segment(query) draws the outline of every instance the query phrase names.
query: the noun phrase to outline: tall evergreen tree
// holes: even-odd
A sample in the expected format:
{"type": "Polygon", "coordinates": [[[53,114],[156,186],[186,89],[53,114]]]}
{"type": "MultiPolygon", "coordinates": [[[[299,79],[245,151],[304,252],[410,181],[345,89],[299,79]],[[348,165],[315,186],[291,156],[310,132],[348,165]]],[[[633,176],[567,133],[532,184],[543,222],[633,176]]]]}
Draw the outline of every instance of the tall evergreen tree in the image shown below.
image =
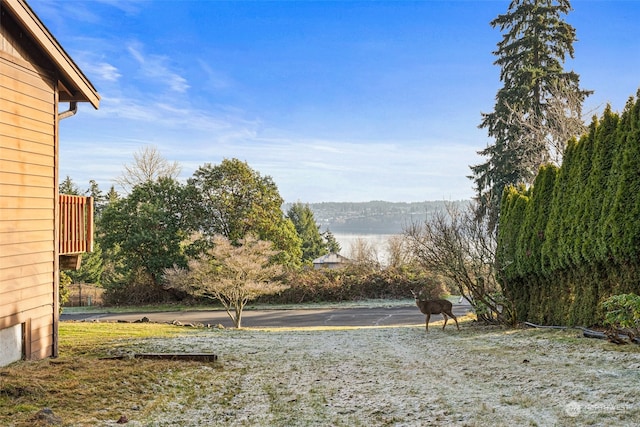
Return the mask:
{"type": "Polygon", "coordinates": [[[491,227],[497,226],[499,206],[504,188],[509,185],[531,184],[541,164],[550,161],[557,147],[549,147],[548,138],[565,138],[564,144],[569,138],[564,130],[569,120],[580,119],[582,102],[590,92],[581,89],[579,85],[579,75],[572,71],[568,72],[562,68],[567,56],[573,58],[574,53],[573,44],[576,40],[575,29],[561,19],[571,10],[570,2],[566,0],[512,0],[506,14],[500,15],[490,23],[503,32],[503,38],[497,45],[495,64],[501,67],[500,79],[505,85],[497,92],[494,112],[483,114],[480,128],[485,128],[494,142],[478,154],[487,158],[486,162],[471,167],[479,204],[479,216],[489,215],[491,227]]]}
{"type": "Polygon", "coordinates": [[[340,253],[341,249],[340,243],[337,240],[334,235],[330,230],[327,230],[322,233],[323,238],[325,241],[326,246],[329,253],[340,253]]]}
{"type": "Polygon", "coordinates": [[[117,201],[120,197],[120,196],[115,189],[115,186],[111,185],[109,192],[105,195],[106,200],[106,204],[109,205],[117,201]]]}
{"type": "Polygon", "coordinates": [[[89,187],[85,193],[89,196],[93,197],[94,209],[95,218],[99,218],[102,212],[107,204],[107,196],[103,194],[102,190],[99,187],[98,183],[94,180],[89,180],[89,187]]]}
{"type": "MultiPolygon", "coordinates": [[[[619,141],[619,135],[617,131],[619,120],[618,114],[612,112],[610,106],[607,106],[602,116],[602,121],[597,125],[594,137],[594,146],[591,161],[591,171],[583,193],[582,199],[585,204],[582,217],[578,222],[581,228],[577,231],[577,235],[582,236],[582,239],[576,239],[577,244],[581,245],[581,255],[587,262],[593,262],[597,260],[605,261],[607,242],[601,241],[606,215],[602,214],[609,211],[608,207],[605,202],[609,192],[607,188],[615,154],[619,149],[617,145],[619,141]]],[[[595,116],[592,123],[597,124],[595,116]]],[[[615,194],[615,190],[611,189],[611,193],[615,194]]]]}
{"type": "Polygon", "coordinates": [[[67,276],[72,280],[72,283],[87,283],[99,285],[101,284],[101,279],[104,268],[101,246],[96,241],[93,252],[83,254],[81,264],[79,269],[66,271],[67,276]]]}
{"type": "Polygon", "coordinates": [[[293,204],[287,212],[287,218],[290,219],[295,227],[296,231],[302,242],[302,262],[308,264],[316,258],[325,254],[328,252],[327,246],[320,232],[313,213],[308,204],[298,203],[293,204]]]}
{"type": "Polygon", "coordinates": [[[612,254],[622,262],[637,262],[640,252],[640,205],[640,176],[638,172],[640,168],[640,89],[637,94],[637,99],[630,98],[621,117],[619,130],[621,142],[619,162],[618,183],[615,199],[610,209],[608,221],[610,225],[613,242],[612,254]]]}
{"type": "Polygon", "coordinates": [[[59,184],[59,194],[74,195],[80,195],[80,191],[78,187],[73,181],[70,176],[67,175],[63,181],[59,184]]]}

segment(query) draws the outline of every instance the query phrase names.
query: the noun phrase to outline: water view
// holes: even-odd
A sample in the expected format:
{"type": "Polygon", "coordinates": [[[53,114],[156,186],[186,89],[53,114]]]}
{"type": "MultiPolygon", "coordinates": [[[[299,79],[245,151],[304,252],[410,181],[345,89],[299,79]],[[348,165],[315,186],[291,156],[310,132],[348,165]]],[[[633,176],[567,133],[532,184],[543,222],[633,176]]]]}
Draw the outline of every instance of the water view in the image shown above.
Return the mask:
{"type": "Polygon", "coordinates": [[[340,254],[348,258],[352,256],[354,245],[358,244],[358,239],[374,250],[380,263],[384,265],[388,258],[388,240],[393,236],[399,236],[396,234],[347,234],[337,233],[333,235],[341,246],[341,250],[340,254]]]}

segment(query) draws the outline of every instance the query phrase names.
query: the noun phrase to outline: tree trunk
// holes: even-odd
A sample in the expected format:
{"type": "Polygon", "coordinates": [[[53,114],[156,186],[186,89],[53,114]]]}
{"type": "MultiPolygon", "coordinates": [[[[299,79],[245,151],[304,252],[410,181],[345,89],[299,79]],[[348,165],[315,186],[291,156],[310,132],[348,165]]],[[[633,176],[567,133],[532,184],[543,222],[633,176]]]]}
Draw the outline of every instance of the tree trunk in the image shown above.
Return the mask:
{"type": "Polygon", "coordinates": [[[242,307],[240,306],[236,306],[235,313],[235,318],[234,320],[236,329],[237,328],[241,328],[242,316],[242,307]]]}

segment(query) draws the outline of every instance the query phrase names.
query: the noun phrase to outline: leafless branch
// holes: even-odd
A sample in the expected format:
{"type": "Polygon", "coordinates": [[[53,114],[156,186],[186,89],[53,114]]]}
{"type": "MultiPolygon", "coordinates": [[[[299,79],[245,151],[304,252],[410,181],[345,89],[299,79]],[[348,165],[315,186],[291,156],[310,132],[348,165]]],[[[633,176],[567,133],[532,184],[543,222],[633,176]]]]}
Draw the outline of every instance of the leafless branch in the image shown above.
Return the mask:
{"type": "Polygon", "coordinates": [[[148,145],[143,147],[133,155],[134,159],[133,163],[124,165],[124,169],[122,175],[116,178],[115,181],[125,192],[129,192],[135,186],[143,183],[158,180],[156,179],[166,177],[176,179],[179,175],[182,168],[178,162],[170,162],[162,157],[157,147],[148,145]]]}
{"type": "Polygon", "coordinates": [[[477,220],[472,205],[463,211],[451,203],[445,212],[438,212],[422,224],[414,223],[407,227],[404,232],[413,254],[424,267],[449,279],[457,288],[460,293],[471,301],[480,319],[505,323],[513,323],[513,312],[502,296],[500,286],[496,279],[495,268],[495,237],[486,223],[477,220]]]}

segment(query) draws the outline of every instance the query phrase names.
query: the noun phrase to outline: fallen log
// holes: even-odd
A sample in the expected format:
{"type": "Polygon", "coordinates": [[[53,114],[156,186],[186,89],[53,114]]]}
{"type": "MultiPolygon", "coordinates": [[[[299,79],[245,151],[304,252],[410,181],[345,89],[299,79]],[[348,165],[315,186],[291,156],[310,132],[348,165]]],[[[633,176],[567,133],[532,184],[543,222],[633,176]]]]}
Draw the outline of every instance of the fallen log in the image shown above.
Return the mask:
{"type": "Polygon", "coordinates": [[[578,329],[582,329],[584,337],[589,338],[604,339],[608,339],[607,335],[605,333],[584,328],[580,328],[578,329]]]}
{"type": "Polygon", "coordinates": [[[206,362],[213,362],[217,361],[218,357],[217,355],[209,353],[136,353],[133,358],[144,359],[169,360],[201,361],[206,362]]]}
{"type": "Polygon", "coordinates": [[[525,326],[536,328],[555,329],[565,330],[568,329],[577,329],[582,331],[584,337],[588,338],[605,339],[616,344],[623,344],[630,343],[640,344],[640,337],[631,337],[627,335],[618,333],[606,333],[589,329],[584,327],[551,326],[543,325],[539,325],[529,322],[524,322],[525,326]]]}

